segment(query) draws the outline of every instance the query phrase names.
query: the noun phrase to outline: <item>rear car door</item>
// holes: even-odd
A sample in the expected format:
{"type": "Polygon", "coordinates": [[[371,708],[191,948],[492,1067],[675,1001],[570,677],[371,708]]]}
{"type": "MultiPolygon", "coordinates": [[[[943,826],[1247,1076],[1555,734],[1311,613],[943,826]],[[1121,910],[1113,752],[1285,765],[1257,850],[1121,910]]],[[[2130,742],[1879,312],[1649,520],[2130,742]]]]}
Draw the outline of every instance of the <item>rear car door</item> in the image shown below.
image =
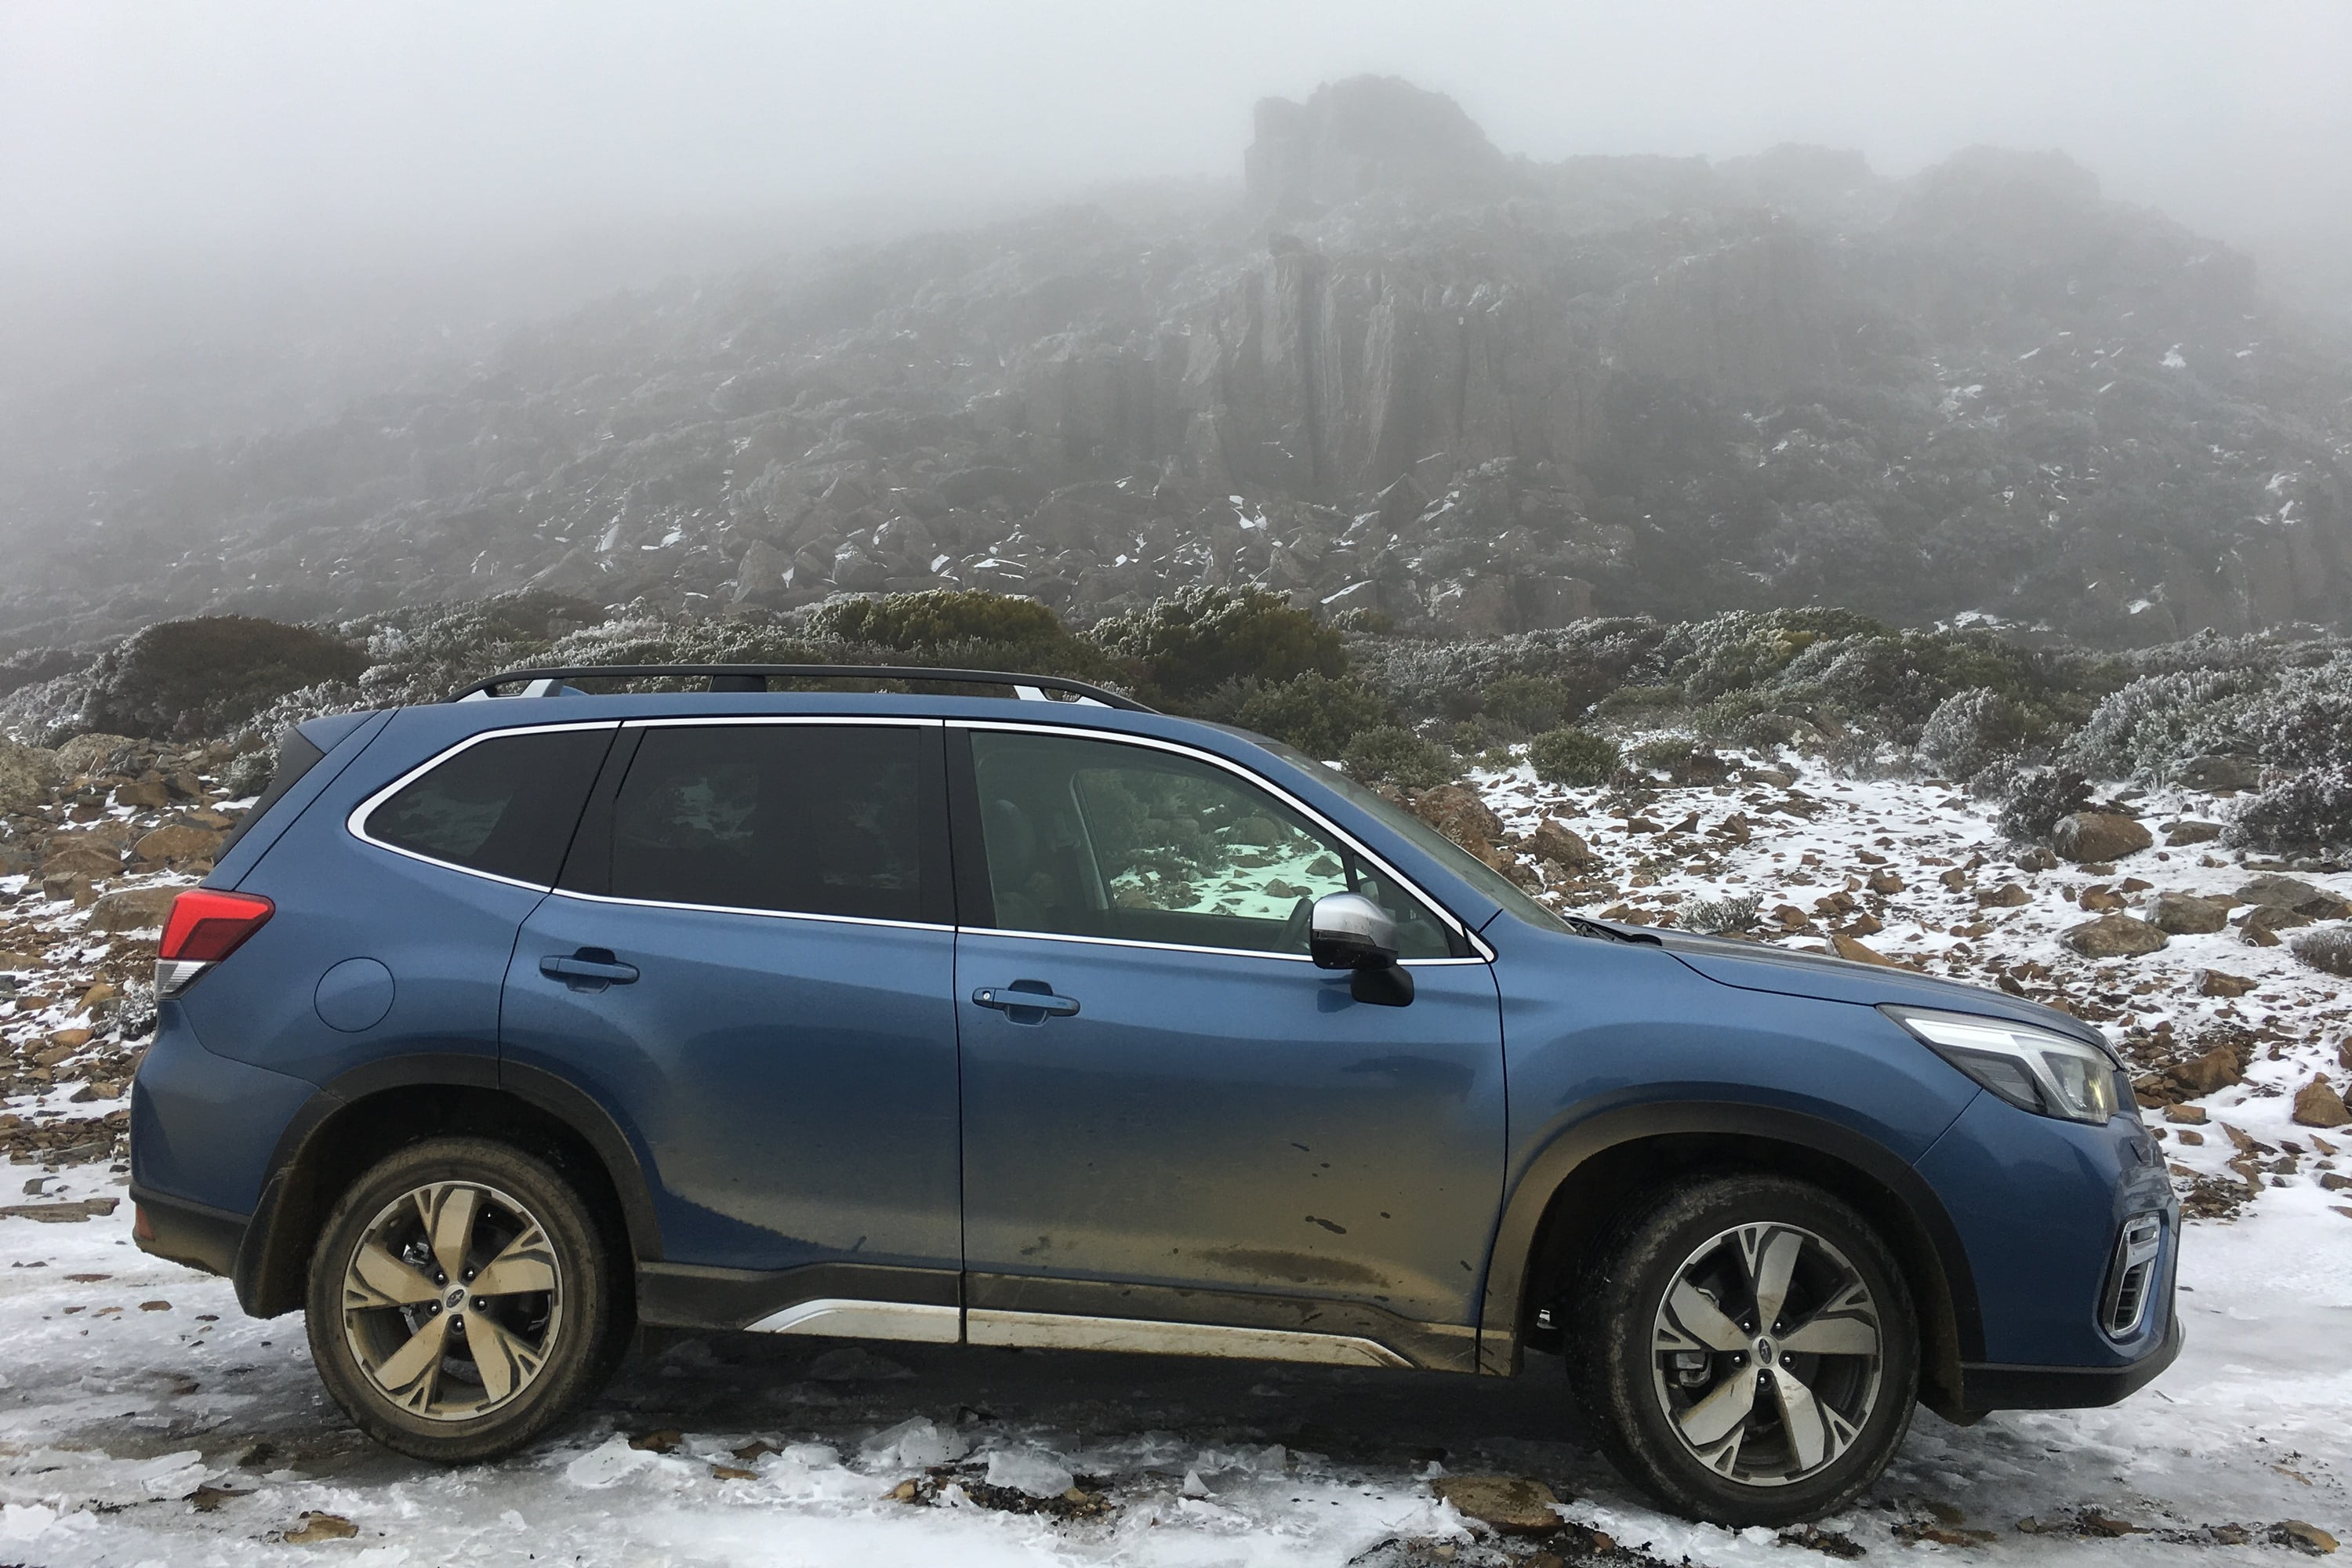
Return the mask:
{"type": "Polygon", "coordinates": [[[931,1303],[935,1337],[954,1339],[960,1247],[955,1019],[950,998],[953,942],[939,724],[880,720],[782,719],[631,722],[593,794],[560,886],[525,922],[509,971],[501,1030],[507,1062],[557,1074],[598,1099],[636,1145],[660,1219],[664,1263],[653,1270],[652,1317],[681,1291],[704,1298],[687,1318],[747,1321],[829,1298],[931,1303]]]}
{"type": "Polygon", "coordinates": [[[1364,1360],[1304,1336],[1342,1335],[1427,1365],[1470,1365],[1479,1289],[1501,1189],[1505,1129],[1498,997],[1491,972],[1457,927],[1345,837],[1236,769],[1181,747],[1021,727],[974,725],[950,731],[958,761],[961,931],[955,985],[962,1026],[967,1337],[974,1341],[1245,1351],[1241,1339],[1200,1329],[1260,1331],[1265,1353],[1364,1360]],[[1405,1007],[1353,1001],[1347,973],[1317,970],[1307,957],[1306,913],[1317,895],[1364,891],[1396,915],[1417,994],[1405,1007]]]}

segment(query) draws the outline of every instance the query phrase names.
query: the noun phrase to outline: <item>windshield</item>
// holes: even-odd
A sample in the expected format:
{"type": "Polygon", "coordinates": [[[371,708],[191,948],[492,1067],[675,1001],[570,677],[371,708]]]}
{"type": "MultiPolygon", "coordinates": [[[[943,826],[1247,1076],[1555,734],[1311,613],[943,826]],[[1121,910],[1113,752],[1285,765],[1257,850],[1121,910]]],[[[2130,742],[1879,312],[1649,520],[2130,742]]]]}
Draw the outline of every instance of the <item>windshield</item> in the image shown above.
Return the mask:
{"type": "Polygon", "coordinates": [[[1568,934],[1579,934],[1568,921],[1528,895],[1517,886],[1408,811],[1341,772],[1277,741],[1237,730],[1249,740],[1332,788],[1414,845],[1517,918],[1542,929],[1568,934]]]}

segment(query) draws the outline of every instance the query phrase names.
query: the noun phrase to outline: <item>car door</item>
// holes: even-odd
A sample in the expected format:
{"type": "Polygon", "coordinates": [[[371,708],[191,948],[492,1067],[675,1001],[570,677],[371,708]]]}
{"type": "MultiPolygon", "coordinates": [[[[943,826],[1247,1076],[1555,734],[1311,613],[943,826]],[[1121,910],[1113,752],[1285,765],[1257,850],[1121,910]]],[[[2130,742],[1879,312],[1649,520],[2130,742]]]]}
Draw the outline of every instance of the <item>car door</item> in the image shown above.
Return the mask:
{"type": "Polygon", "coordinates": [[[1466,1366],[1503,1173],[1505,1125],[1498,999],[1493,976],[1459,929],[1342,836],[1232,765],[1178,746],[1034,728],[975,724],[951,729],[961,910],[955,979],[962,1044],[967,1337],[976,1342],[1123,1345],[1466,1366]],[[1316,969],[1307,955],[1307,913],[1315,896],[1353,888],[1396,914],[1417,994],[1403,1007],[1353,1001],[1348,974],[1316,969]],[[1250,1342],[1204,1330],[1258,1331],[1250,1342]]]}
{"type": "Polygon", "coordinates": [[[664,1271],[702,1268],[676,1289],[725,1297],[743,1321],[804,1301],[838,1298],[938,1303],[938,1336],[952,1340],[960,1252],[956,1022],[950,1000],[953,931],[938,723],[797,719],[630,723],[591,800],[560,885],[525,922],[509,967],[501,1033],[508,1062],[558,1074],[599,1100],[637,1145],[661,1225],[664,1271]]]}

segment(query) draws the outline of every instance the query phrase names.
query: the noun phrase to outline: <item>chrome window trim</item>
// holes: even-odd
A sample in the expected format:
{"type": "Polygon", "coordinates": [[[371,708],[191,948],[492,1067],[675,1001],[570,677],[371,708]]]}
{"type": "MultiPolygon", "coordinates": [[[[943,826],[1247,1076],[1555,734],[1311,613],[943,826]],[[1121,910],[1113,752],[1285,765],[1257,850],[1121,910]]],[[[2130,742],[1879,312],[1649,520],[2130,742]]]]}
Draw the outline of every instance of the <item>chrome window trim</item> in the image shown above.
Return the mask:
{"type": "MultiPolygon", "coordinates": [[[[1307,954],[1113,938],[1074,933],[1047,932],[996,927],[970,926],[959,928],[962,934],[1113,946],[1142,950],[1194,953],[1311,963],[1313,959],[1307,954]]],[[[1409,967],[1461,966],[1483,964],[1490,960],[1474,955],[1463,957],[1402,959],[1399,965],[1409,967]]]]}
{"type": "MultiPolygon", "coordinates": [[[[945,720],[950,728],[1022,733],[1039,733],[1125,744],[1170,752],[1216,766],[1267,793],[1338,839],[1385,876],[1417,898],[1446,927],[1465,937],[1475,954],[1462,958],[1402,960],[1412,965],[1466,964],[1493,962],[1496,951],[1421,884],[1403,874],[1323,814],[1287,793],[1271,780],[1230,759],[1184,743],[1117,731],[1045,723],[978,720],[945,720]]],[[[1059,940],[1114,942],[1118,945],[1307,960],[1307,955],[1269,954],[1258,950],[1202,947],[991,928],[988,934],[1034,936],[1059,940]]]]}
{"type": "Polygon", "coordinates": [[[953,933],[960,928],[947,924],[816,912],[731,906],[720,906],[590,893],[558,887],[548,889],[551,897],[612,905],[706,913],[747,916],[893,929],[953,933]]]}
{"type": "Polygon", "coordinates": [[[742,715],[677,716],[625,719],[616,722],[627,729],[808,725],[872,727],[940,728],[948,722],[941,719],[898,715],[821,714],[742,715]]]}
{"type": "Polygon", "coordinates": [[[346,816],[345,828],[353,837],[374,847],[423,863],[496,883],[542,893],[551,890],[553,881],[544,884],[502,876],[379,840],[365,830],[365,819],[381,805],[416,780],[461,753],[489,740],[524,734],[601,730],[617,731],[623,722],[617,719],[530,724],[487,730],[467,737],[413,767],[388,784],[364,798],[346,816]]]}

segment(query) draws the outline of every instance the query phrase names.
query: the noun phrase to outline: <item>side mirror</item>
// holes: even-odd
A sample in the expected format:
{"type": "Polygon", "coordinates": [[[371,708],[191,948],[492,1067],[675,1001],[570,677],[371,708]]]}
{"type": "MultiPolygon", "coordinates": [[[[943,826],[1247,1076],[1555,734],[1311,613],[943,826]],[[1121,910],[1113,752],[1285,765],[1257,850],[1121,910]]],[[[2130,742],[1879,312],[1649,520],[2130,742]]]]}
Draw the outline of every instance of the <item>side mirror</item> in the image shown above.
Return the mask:
{"type": "Polygon", "coordinates": [[[1342,892],[1325,895],[1315,901],[1310,915],[1309,950],[1314,963],[1319,968],[1342,970],[1385,966],[1396,963],[1395,923],[1389,914],[1363,894],[1342,892]]]}
{"type": "Polygon", "coordinates": [[[1414,998],[1412,974],[1398,964],[1395,922],[1389,914],[1363,894],[1338,893],[1323,896],[1313,904],[1310,919],[1310,955],[1318,967],[1350,971],[1350,996],[1358,1002],[1377,1005],[1404,1006],[1414,998]]]}

